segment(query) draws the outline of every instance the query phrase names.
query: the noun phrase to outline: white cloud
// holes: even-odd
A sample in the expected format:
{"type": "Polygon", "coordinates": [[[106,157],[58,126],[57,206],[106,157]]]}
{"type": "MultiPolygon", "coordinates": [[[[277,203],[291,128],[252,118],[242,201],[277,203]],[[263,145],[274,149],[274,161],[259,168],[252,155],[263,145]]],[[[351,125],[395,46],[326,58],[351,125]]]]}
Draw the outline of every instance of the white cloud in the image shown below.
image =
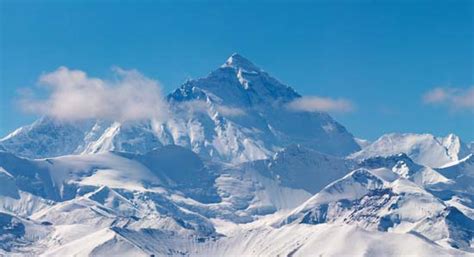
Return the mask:
{"type": "Polygon", "coordinates": [[[448,88],[450,87],[443,88],[439,87],[431,90],[427,92],[423,95],[423,102],[427,104],[434,104],[445,105],[451,108],[456,110],[465,109],[474,111],[474,86],[469,88],[448,88]]]}
{"type": "Polygon", "coordinates": [[[354,110],[354,106],[349,100],[343,99],[336,99],[314,96],[303,96],[305,97],[298,98],[288,104],[287,107],[291,110],[297,111],[316,112],[350,112],[354,110]]]}
{"type": "Polygon", "coordinates": [[[238,116],[242,116],[246,114],[245,111],[239,108],[234,107],[230,107],[222,105],[218,105],[217,108],[218,112],[222,114],[224,116],[234,117],[238,116]]]}
{"type": "Polygon", "coordinates": [[[112,69],[116,75],[116,79],[112,81],[108,81],[98,78],[89,77],[85,72],[78,70],[71,70],[66,67],[61,67],[54,71],[40,76],[39,80],[39,84],[45,87],[48,91],[46,98],[38,98],[33,94],[23,95],[20,103],[23,109],[29,112],[46,115],[65,120],[75,120],[97,118],[119,121],[150,119],[155,119],[162,120],[166,118],[168,111],[166,102],[163,98],[161,92],[160,87],[157,81],[150,79],[135,70],[123,70],[119,68],[112,69]]]}
{"type": "Polygon", "coordinates": [[[176,106],[182,111],[188,112],[191,115],[195,113],[207,113],[207,105],[206,101],[200,100],[191,100],[189,101],[179,102],[176,106]]]}
{"type": "MultiPolygon", "coordinates": [[[[202,100],[189,100],[191,101],[180,102],[178,106],[180,109],[185,111],[189,113],[189,114],[198,113],[207,113],[208,111],[208,104],[206,101],[202,100]]],[[[216,109],[221,115],[230,117],[241,116],[246,114],[245,111],[239,108],[226,106],[224,105],[220,105],[214,104],[214,105],[216,109]]]]}

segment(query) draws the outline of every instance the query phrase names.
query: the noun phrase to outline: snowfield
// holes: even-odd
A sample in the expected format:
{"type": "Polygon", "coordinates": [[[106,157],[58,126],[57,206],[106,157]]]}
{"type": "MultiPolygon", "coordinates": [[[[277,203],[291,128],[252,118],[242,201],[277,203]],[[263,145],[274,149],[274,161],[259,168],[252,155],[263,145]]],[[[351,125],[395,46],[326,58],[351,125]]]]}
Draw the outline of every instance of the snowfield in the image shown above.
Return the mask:
{"type": "Polygon", "coordinates": [[[281,83],[240,55],[234,54],[220,67],[204,78],[187,82],[166,97],[173,115],[166,121],[121,122],[98,120],[88,120],[71,123],[44,117],[32,124],[18,129],[0,141],[0,255],[11,256],[474,256],[474,158],[471,147],[454,134],[442,138],[427,134],[387,134],[372,142],[355,138],[342,126],[325,113],[304,112],[286,109],[287,104],[301,96],[291,88],[281,83]]]}

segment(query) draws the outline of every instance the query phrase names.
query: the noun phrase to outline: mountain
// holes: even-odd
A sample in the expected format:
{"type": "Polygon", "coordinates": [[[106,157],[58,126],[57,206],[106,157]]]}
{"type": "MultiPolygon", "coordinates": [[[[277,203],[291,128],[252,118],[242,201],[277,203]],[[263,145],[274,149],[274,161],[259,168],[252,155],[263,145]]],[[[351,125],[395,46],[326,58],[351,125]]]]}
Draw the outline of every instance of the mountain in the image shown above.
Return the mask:
{"type": "Polygon", "coordinates": [[[52,118],[43,117],[29,125],[21,127],[0,140],[0,147],[5,150],[27,158],[38,158],[58,156],[79,152],[84,143],[85,131],[93,130],[93,123],[89,121],[73,123],[59,121],[52,118]]]}
{"type": "Polygon", "coordinates": [[[466,157],[469,153],[469,149],[461,140],[458,136],[451,134],[445,137],[436,137],[430,134],[413,134],[409,133],[403,134],[391,133],[382,136],[371,144],[365,147],[360,151],[352,154],[350,158],[361,160],[362,159],[377,156],[388,156],[400,153],[405,153],[417,163],[436,168],[452,163],[466,157]]]}
{"type": "MultiPolygon", "coordinates": [[[[89,244],[92,250],[99,251],[100,245],[94,245],[96,238],[98,244],[109,242],[115,250],[123,243],[141,253],[142,248],[135,249],[137,244],[143,244],[144,240],[189,240],[189,242],[214,240],[222,236],[216,230],[211,219],[224,220],[238,224],[251,222],[263,215],[294,207],[308,198],[310,194],[302,189],[280,186],[278,182],[265,177],[254,170],[244,170],[224,164],[205,161],[191,150],[178,146],[166,146],[144,154],[118,153],[113,152],[85,155],[73,155],[35,160],[18,157],[10,153],[0,153],[0,179],[2,186],[0,193],[0,211],[9,215],[4,222],[10,224],[12,220],[21,225],[4,225],[13,229],[11,237],[5,238],[4,245],[0,245],[3,250],[9,252],[49,253],[55,255],[61,253],[63,248],[72,246],[86,252],[89,244]],[[25,234],[24,229],[27,225],[25,221],[43,234],[32,239],[25,234]],[[94,242],[88,244],[80,243],[93,239],[94,242]]],[[[148,251],[168,252],[151,248],[147,245],[148,251]]]]}
{"type": "Polygon", "coordinates": [[[171,117],[162,123],[154,120],[135,122],[115,122],[99,120],[91,120],[72,123],[45,117],[30,125],[20,128],[0,141],[0,145],[7,150],[20,156],[31,158],[42,158],[73,154],[117,151],[135,153],[144,153],[164,145],[174,144],[188,148],[206,158],[228,162],[242,162],[267,158],[286,146],[292,144],[298,144],[331,155],[344,156],[360,149],[353,137],[344,127],[335,121],[327,113],[299,112],[286,108],[287,104],[301,96],[291,88],[281,83],[240,55],[234,54],[220,67],[204,78],[188,81],[167,96],[171,117]]]}
{"type": "Polygon", "coordinates": [[[417,164],[406,155],[370,158],[358,163],[342,158],[326,155],[295,144],[283,149],[269,159],[233,164],[204,160],[191,150],[178,146],[170,145],[142,154],[114,152],[83,155],[72,155],[36,160],[17,157],[10,153],[0,153],[2,190],[0,190],[0,212],[5,214],[5,239],[0,247],[6,254],[23,252],[48,255],[98,255],[118,253],[142,256],[157,255],[253,255],[294,254],[304,256],[312,251],[362,255],[368,250],[385,255],[413,254],[422,255],[429,254],[462,255],[469,251],[473,233],[472,218],[464,213],[473,210],[454,189],[458,188],[455,172],[467,174],[471,167],[468,159],[448,168],[437,170],[417,164]],[[349,243],[362,238],[358,249],[353,249],[349,243]],[[443,195],[448,189],[452,189],[451,199],[443,195]],[[452,201],[456,194],[462,201],[456,203],[452,201]],[[329,238],[345,238],[341,242],[337,240],[325,241],[329,238]],[[321,248],[323,241],[332,244],[321,248]],[[444,173],[453,175],[449,179],[444,173]]]}
{"type": "Polygon", "coordinates": [[[471,244],[474,234],[474,220],[466,215],[455,207],[451,206],[428,191],[426,186],[416,183],[418,174],[423,172],[436,173],[437,177],[442,178],[437,183],[451,184],[449,180],[432,170],[428,171],[415,166],[411,167],[406,156],[399,155],[382,159],[378,158],[370,161],[372,168],[359,168],[330,184],[289,214],[272,224],[277,227],[282,227],[293,224],[345,224],[356,225],[370,231],[387,231],[401,233],[412,233],[433,241],[440,245],[468,251],[472,251],[471,244]],[[385,166],[393,160],[397,163],[395,167],[385,166]],[[374,163],[379,163],[378,167],[373,166],[374,163]],[[401,172],[409,170],[409,173],[401,172]]]}
{"type": "Polygon", "coordinates": [[[355,138],[342,126],[325,113],[297,112],[286,107],[301,96],[240,55],[234,54],[220,67],[204,78],[188,81],[166,97],[170,117],[164,121],[150,120],[121,122],[102,120],[87,120],[68,122],[44,116],[32,124],[18,129],[0,141],[0,255],[42,256],[295,256],[474,256],[474,157],[458,136],[437,137],[427,134],[387,134],[373,142],[355,138]]]}

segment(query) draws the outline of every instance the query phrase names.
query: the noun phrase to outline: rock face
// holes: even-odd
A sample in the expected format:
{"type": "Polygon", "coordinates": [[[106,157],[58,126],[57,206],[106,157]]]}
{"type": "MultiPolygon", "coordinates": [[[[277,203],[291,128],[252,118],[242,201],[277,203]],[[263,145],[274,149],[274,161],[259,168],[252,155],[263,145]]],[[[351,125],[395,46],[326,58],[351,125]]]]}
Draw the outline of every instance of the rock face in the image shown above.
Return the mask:
{"type": "Polygon", "coordinates": [[[280,149],[291,144],[298,144],[331,155],[344,156],[360,149],[352,135],[342,126],[325,113],[297,112],[285,108],[288,103],[300,97],[293,89],[281,83],[240,55],[234,54],[219,68],[204,78],[188,81],[166,97],[171,114],[169,119],[164,122],[149,121],[135,122],[86,121],[71,123],[63,122],[44,117],[33,124],[19,129],[0,141],[1,145],[8,151],[29,158],[43,158],[71,154],[104,152],[113,150],[134,153],[144,153],[164,145],[174,144],[186,147],[206,158],[234,163],[267,158],[280,149]]]}

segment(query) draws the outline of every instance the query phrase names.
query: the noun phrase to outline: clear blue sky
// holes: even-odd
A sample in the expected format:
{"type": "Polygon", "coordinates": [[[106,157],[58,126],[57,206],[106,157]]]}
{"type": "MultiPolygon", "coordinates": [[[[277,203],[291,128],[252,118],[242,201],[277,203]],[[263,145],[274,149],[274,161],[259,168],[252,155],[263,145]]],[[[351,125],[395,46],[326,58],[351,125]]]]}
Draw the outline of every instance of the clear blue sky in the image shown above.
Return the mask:
{"type": "Polygon", "coordinates": [[[474,112],[470,110],[453,110],[444,106],[423,105],[421,95],[438,86],[466,89],[474,85],[474,44],[473,5],[472,1],[356,1],[320,1],[313,3],[264,3],[234,1],[230,3],[212,2],[182,2],[178,3],[142,1],[137,3],[112,1],[22,1],[0,0],[0,137],[17,127],[31,122],[35,117],[21,113],[15,104],[18,88],[34,86],[41,73],[53,71],[61,65],[85,71],[92,76],[109,77],[111,67],[134,68],[161,82],[168,93],[187,79],[200,77],[222,64],[231,53],[239,52],[285,83],[295,88],[300,94],[348,98],[358,107],[354,112],[333,115],[357,137],[373,139],[386,132],[426,132],[442,135],[453,132],[463,137],[465,141],[474,140],[474,112]]]}

